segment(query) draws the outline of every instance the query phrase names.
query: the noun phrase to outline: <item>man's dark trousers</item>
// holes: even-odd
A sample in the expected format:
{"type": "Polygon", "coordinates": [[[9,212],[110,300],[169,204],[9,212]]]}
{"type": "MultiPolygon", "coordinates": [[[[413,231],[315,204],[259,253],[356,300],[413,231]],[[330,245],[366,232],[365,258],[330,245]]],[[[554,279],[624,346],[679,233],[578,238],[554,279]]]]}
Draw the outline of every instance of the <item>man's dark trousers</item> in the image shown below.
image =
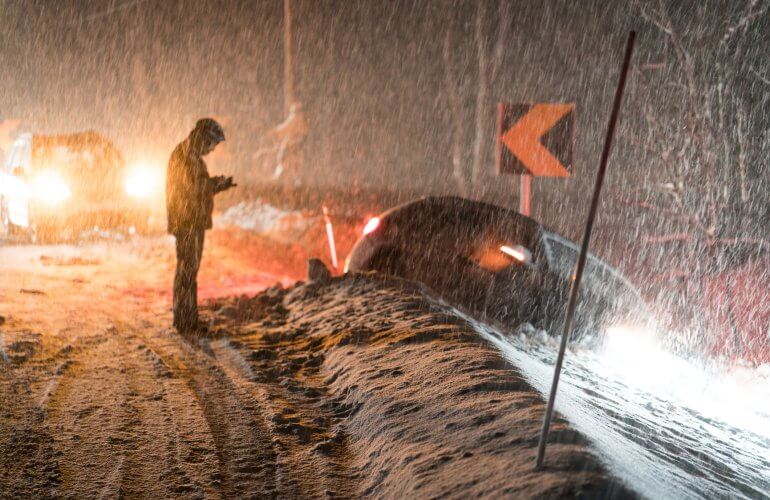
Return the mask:
{"type": "Polygon", "coordinates": [[[197,292],[197,276],[200,266],[203,248],[205,228],[186,228],[175,235],[176,239],[176,255],[177,261],[173,292],[173,325],[179,331],[189,331],[195,329],[198,325],[197,292]]]}

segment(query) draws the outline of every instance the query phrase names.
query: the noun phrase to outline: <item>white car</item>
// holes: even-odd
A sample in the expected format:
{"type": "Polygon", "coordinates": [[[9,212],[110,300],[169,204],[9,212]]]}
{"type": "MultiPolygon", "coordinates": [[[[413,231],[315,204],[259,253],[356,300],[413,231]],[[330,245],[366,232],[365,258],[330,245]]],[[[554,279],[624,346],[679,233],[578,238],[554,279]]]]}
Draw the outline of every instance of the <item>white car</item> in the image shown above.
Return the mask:
{"type": "Polygon", "coordinates": [[[115,230],[142,231],[148,227],[149,221],[163,200],[163,186],[162,171],[157,168],[138,166],[127,168],[121,152],[107,139],[99,134],[90,131],[76,134],[50,136],[23,134],[16,139],[0,171],[0,238],[15,234],[50,241],[77,237],[85,231],[98,230],[115,230]]]}

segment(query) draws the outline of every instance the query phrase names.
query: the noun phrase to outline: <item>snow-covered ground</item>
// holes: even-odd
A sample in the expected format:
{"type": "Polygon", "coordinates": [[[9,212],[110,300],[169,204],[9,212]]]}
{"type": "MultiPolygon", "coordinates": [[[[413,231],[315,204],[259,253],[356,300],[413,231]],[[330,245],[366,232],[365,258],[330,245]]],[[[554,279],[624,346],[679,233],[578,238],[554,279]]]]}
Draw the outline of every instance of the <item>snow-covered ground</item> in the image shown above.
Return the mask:
{"type": "MultiPolygon", "coordinates": [[[[535,471],[534,462],[544,402],[522,374],[448,308],[431,302],[420,285],[379,275],[347,275],[322,283],[311,282],[286,289],[272,289],[259,296],[226,299],[213,306],[217,328],[227,335],[228,358],[237,359],[242,378],[270,393],[275,392],[264,411],[277,413],[268,419],[276,423],[276,433],[294,434],[301,439],[278,437],[283,448],[296,457],[304,456],[313,469],[338,471],[337,494],[381,498],[546,498],[584,496],[588,498],[626,498],[630,491],[606,471],[586,448],[587,441],[561,418],[554,423],[550,454],[544,471],[535,471]]],[[[221,347],[219,342],[212,344],[218,357],[221,347]]],[[[319,474],[316,483],[330,480],[319,474]]],[[[306,476],[298,469],[298,481],[306,476]]]]}
{"type": "MultiPolygon", "coordinates": [[[[684,360],[665,351],[650,333],[630,329],[613,329],[602,349],[596,352],[578,346],[567,351],[555,408],[591,440],[605,465],[641,494],[650,498],[767,498],[770,494],[770,366],[734,367],[729,370],[703,366],[695,361],[684,360]]],[[[481,336],[496,345],[509,361],[523,371],[530,383],[545,395],[550,389],[557,345],[547,336],[505,335],[493,328],[466,317],[481,336]]]]}
{"type": "Polygon", "coordinates": [[[208,234],[200,277],[200,297],[217,299],[208,313],[215,326],[211,339],[184,339],[170,330],[170,286],[174,268],[172,237],[80,245],[0,247],[0,429],[0,496],[181,496],[384,496],[494,496],[539,497],[590,491],[623,494],[625,485],[650,498],[727,497],[763,498],[770,489],[769,367],[708,370],[670,355],[641,333],[615,331],[601,353],[577,347],[569,351],[556,405],[561,417],[555,421],[544,474],[532,470],[545,393],[551,381],[554,345],[546,336],[507,336],[428,298],[417,285],[374,276],[334,278],[328,286],[312,283],[252,295],[278,281],[286,285],[300,277],[308,255],[244,230],[216,229],[208,234]]]}
{"type": "Polygon", "coordinates": [[[320,222],[320,217],[294,210],[284,210],[258,201],[241,202],[229,208],[215,219],[215,225],[219,227],[233,226],[242,229],[265,235],[282,242],[294,242],[301,241],[309,229],[320,222]]]}
{"type": "Polygon", "coordinates": [[[169,238],[80,246],[0,247],[0,313],[3,317],[0,364],[0,497],[105,497],[278,498],[477,496],[531,498],[627,492],[586,449],[586,440],[562,420],[556,422],[548,470],[536,473],[533,465],[543,401],[528,382],[464,322],[430,303],[416,285],[374,276],[334,278],[329,284],[301,283],[288,289],[274,287],[254,297],[253,292],[291,276],[286,250],[248,234],[209,232],[200,277],[200,294],[217,299],[204,314],[214,324],[211,337],[185,338],[170,330],[170,288],[173,269],[173,241],[169,238]]]}

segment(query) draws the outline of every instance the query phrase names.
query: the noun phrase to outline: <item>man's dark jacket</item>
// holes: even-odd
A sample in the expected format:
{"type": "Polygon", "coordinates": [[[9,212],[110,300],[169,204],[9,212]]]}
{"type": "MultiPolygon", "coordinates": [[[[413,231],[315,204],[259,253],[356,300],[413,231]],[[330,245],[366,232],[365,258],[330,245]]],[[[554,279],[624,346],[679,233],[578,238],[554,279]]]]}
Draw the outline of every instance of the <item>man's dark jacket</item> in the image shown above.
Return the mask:
{"type": "Polygon", "coordinates": [[[175,235],[192,230],[203,230],[212,228],[213,197],[216,191],[214,181],[209,175],[206,165],[201,156],[193,152],[188,138],[177,146],[174,150],[168,164],[166,184],[166,196],[168,227],[168,232],[175,235]]]}

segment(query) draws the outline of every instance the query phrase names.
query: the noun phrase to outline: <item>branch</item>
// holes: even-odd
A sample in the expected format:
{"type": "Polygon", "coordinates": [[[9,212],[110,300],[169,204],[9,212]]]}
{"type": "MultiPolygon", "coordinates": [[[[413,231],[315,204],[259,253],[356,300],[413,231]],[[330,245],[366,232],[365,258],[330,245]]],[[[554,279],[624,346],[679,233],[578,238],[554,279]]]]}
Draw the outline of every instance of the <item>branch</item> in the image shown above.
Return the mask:
{"type": "Polygon", "coordinates": [[[749,67],[749,70],[763,83],[767,85],[770,85],[770,79],[761,75],[759,72],[752,67],[749,67]]]}
{"type": "MultiPolygon", "coordinates": [[[[692,58],[674,29],[673,24],[667,12],[665,4],[663,0],[659,0],[658,5],[658,9],[646,9],[640,2],[636,2],[638,8],[643,18],[649,21],[668,36],[687,80],[687,91],[692,109],[698,109],[698,105],[696,96],[695,70],[692,58]]],[[[695,131],[694,125],[691,131],[695,131]]]]}
{"type": "Polygon", "coordinates": [[[493,61],[491,69],[491,77],[490,81],[495,82],[497,78],[502,63],[505,44],[509,37],[511,18],[510,14],[511,10],[509,3],[501,0],[498,4],[499,29],[497,38],[495,44],[493,55],[493,61]]]}
{"type": "Polygon", "coordinates": [[[766,5],[763,6],[755,12],[752,11],[757,4],[757,0],[750,0],[746,9],[746,11],[733,25],[728,27],[725,34],[720,42],[720,46],[726,45],[731,38],[740,30],[746,27],[755,19],[762,15],[767,10],[768,6],[766,5]]]}
{"type": "Polygon", "coordinates": [[[648,10],[640,1],[636,0],[632,3],[634,3],[642,16],[646,20],[668,35],[673,35],[673,31],[671,26],[665,22],[661,13],[657,12],[653,9],[648,10]]]}
{"type": "Polygon", "coordinates": [[[697,224],[699,220],[695,216],[684,214],[674,209],[659,206],[646,201],[627,199],[619,199],[620,203],[629,206],[636,207],[657,212],[657,213],[669,216],[672,218],[678,219],[697,224]]]}
{"type": "Polygon", "coordinates": [[[645,244],[656,244],[667,243],[677,241],[684,241],[688,242],[692,240],[692,235],[689,233],[676,233],[672,234],[663,235],[655,236],[645,236],[642,241],[645,244]]]}
{"type": "MultiPolygon", "coordinates": [[[[664,161],[668,161],[671,156],[675,146],[671,146],[668,150],[664,150],[662,151],[647,143],[652,141],[643,141],[638,139],[634,137],[628,137],[625,141],[640,148],[654,155],[660,157],[664,161]]],[[[650,123],[648,119],[648,124],[651,129],[654,125],[654,123],[650,123]]]]}
{"type": "MultiPolygon", "coordinates": [[[[733,237],[735,238],[708,238],[705,243],[707,247],[713,247],[745,244],[752,245],[756,245],[763,248],[770,248],[770,241],[758,238],[733,237]]],[[[694,239],[693,235],[689,233],[673,233],[661,235],[647,235],[642,238],[642,244],[659,244],[675,242],[689,242],[694,239]]]]}
{"type": "Polygon", "coordinates": [[[770,248],[770,241],[764,239],[758,238],[735,237],[733,238],[720,238],[714,239],[707,244],[712,246],[723,245],[728,245],[745,244],[756,245],[765,248],[770,248]]]}

